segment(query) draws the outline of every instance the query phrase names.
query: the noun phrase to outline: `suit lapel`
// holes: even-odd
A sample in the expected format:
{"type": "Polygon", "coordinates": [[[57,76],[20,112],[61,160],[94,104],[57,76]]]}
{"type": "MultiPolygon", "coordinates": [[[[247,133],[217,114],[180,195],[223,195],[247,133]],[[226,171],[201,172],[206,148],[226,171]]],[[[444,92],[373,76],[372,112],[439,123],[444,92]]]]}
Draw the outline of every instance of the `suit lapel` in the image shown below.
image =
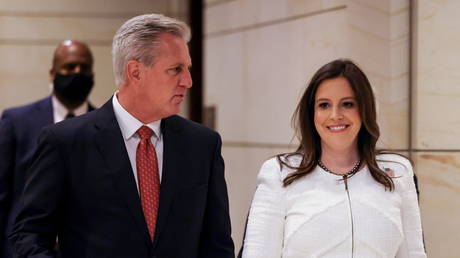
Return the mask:
{"type": "MultiPolygon", "coordinates": [[[[121,197],[124,201],[133,217],[137,225],[140,232],[148,245],[151,245],[150,239],[135,181],[123,138],[114,114],[111,100],[98,110],[100,119],[95,124],[97,131],[94,138],[101,155],[104,157],[105,162],[113,176],[114,182],[121,197]]],[[[154,243],[154,247],[157,245],[159,237],[164,229],[166,224],[175,192],[179,184],[180,176],[180,162],[183,158],[182,133],[182,129],[174,115],[162,121],[162,131],[164,143],[162,179],[160,191],[160,204],[154,243]]]]}
{"type": "Polygon", "coordinates": [[[143,213],[133,173],[122,135],[115,117],[111,100],[109,100],[106,104],[97,111],[100,115],[100,119],[96,125],[97,132],[94,139],[100,153],[104,158],[106,164],[109,168],[109,170],[113,177],[115,186],[120,194],[121,198],[125,203],[128,209],[136,223],[139,231],[142,235],[148,245],[151,246],[151,243],[143,213]]]}
{"type": "Polygon", "coordinates": [[[183,150],[184,146],[182,146],[181,142],[182,132],[181,134],[182,129],[175,118],[175,116],[173,116],[162,120],[162,131],[164,143],[163,158],[163,163],[162,178],[160,192],[160,204],[155,237],[154,246],[155,247],[161,234],[165,227],[175,192],[179,184],[180,174],[180,166],[183,155],[183,150]]]}
{"type": "Polygon", "coordinates": [[[36,120],[36,117],[33,118],[37,121],[41,121],[40,128],[54,123],[54,117],[51,96],[49,96],[38,103],[36,110],[37,110],[37,116],[41,118],[40,120],[36,120]]]}

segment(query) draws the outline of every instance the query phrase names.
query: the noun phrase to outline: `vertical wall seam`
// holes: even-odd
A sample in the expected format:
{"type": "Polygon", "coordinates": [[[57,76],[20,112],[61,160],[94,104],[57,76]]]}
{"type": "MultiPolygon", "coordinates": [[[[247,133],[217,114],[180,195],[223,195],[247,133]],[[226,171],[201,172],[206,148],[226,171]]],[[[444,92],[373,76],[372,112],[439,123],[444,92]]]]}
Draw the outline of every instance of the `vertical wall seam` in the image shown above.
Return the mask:
{"type": "Polygon", "coordinates": [[[414,69],[415,71],[414,63],[415,49],[414,45],[416,41],[414,39],[414,35],[416,31],[414,19],[416,18],[415,11],[415,5],[414,0],[410,0],[409,3],[409,49],[408,53],[409,63],[409,70],[408,93],[408,146],[409,156],[412,160],[413,156],[413,152],[414,148],[413,144],[414,122],[413,124],[414,116],[414,109],[413,104],[414,106],[414,99],[413,101],[414,96],[413,92],[414,88],[413,84],[414,82],[414,69]]]}

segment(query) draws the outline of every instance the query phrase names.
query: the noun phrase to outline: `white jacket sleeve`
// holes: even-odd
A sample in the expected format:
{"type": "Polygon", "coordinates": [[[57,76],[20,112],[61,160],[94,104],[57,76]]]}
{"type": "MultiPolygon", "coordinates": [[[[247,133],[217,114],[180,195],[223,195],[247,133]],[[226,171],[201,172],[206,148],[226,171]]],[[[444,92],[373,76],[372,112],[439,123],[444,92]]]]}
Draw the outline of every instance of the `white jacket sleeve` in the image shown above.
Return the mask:
{"type": "Polygon", "coordinates": [[[396,188],[401,188],[394,190],[400,191],[402,200],[401,215],[404,237],[404,239],[397,253],[396,258],[423,258],[427,257],[424,248],[421,224],[420,212],[419,207],[414,180],[413,179],[414,174],[410,162],[406,159],[400,157],[401,160],[397,160],[405,167],[402,172],[397,174],[402,177],[395,180],[401,180],[401,184],[395,184],[396,188]]]}
{"type": "Polygon", "coordinates": [[[276,158],[272,158],[264,163],[261,168],[258,177],[258,184],[251,206],[247,226],[242,258],[280,258],[282,254],[285,216],[285,189],[282,184],[282,175],[280,170],[280,166],[276,158]]]}

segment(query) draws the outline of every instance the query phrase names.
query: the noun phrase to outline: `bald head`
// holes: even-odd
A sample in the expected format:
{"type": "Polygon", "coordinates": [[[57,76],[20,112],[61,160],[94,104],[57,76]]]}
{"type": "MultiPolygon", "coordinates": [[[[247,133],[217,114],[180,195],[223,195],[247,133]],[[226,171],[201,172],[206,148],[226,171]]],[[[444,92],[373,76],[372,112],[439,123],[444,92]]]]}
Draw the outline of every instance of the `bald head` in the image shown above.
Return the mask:
{"type": "Polygon", "coordinates": [[[88,46],[82,42],[74,40],[65,40],[59,44],[54,53],[52,66],[50,70],[50,80],[53,84],[53,93],[62,104],[70,110],[77,108],[85,102],[94,84],[93,75],[93,58],[88,46]]]}
{"type": "Polygon", "coordinates": [[[73,40],[65,40],[59,44],[54,53],[52,66],[50,70],[50,76],[52,81],[56,73],[59,73],[65,75],[77,73],[81,73],[87,75],[93,75],[93,59],[92,54],[88,46],[84,43],[79,41],[73,40]]]}

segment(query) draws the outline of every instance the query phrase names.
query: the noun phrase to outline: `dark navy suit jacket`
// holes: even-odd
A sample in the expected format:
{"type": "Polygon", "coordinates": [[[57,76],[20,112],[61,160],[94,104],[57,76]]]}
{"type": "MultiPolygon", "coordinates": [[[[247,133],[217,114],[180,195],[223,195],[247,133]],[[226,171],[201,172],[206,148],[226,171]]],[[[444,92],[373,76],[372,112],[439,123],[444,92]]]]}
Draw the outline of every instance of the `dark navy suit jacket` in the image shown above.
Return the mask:
{"type": "Polygon", "coordinates": [[[22,205],[11,238],[14,250],[20,257],[56,257],[53,250],[54,238],[58,235],[61,258],[84,258],[89,257],[106,258],[190,258],[234,258],[234,248],[231,236],[227,191],[224,176],[224,164],[221,155],[221,139],[216,132],[175,115],[162,120],[161,128],[164,142],[163,165],[158,218],[154,242],[150,240],[126,147],[110,100],[101,108],[87,114],[45,128],[39,139],[39,145],[30,168],[22,199],[22,205]]]}
{"type": "MultiPolygon", "coordinates": [[[[30,164],[31,158],[36,149],[38,137],[42,128],[54,123],[51,96],[24,106],[7,109],[3,112],[0,122],[0,257],[5,258],[11,258],[12,256],[10,247],[7,241],[7,235],[11,232],[14,219],[18,211],[19,205],[19,201],[23,188],[27,169],[30,164]]],[[[90,104],[89,111],[94,109],[90,104]]]]}

